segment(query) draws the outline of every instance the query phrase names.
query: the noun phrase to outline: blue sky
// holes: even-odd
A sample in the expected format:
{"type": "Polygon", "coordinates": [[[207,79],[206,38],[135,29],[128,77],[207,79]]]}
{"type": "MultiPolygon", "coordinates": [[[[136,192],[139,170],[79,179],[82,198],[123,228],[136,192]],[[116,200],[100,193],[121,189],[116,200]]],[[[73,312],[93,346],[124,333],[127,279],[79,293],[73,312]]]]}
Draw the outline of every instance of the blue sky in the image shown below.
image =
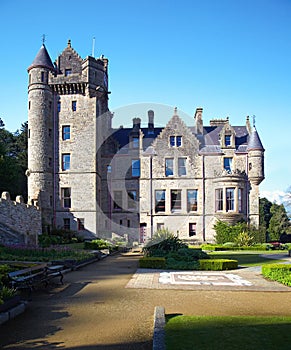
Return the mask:
{"type": "MultiPolygon", "coordinates": [[[[193,118],[196,107],[204,107],[203,119],[206,126],[211,118],[224,118],[228,116],[232,125],[244,125],[246,116],[256,115],[256,126],[265,148],[265,180],[261,185],[261,194],[270,196],[281,194],[291,185],[291,164],[290,160],[291,94],[290,84],[291,56],[291,0],[138,0],[76,1],[43,2],[34,0],[0,0],[1,80],[0,88],[1,98],[0,116],[10,131],[16,131],[27,118],[27,69],[42,45],[42,34],[46,35],[46,45],[53,62],[67,45],[68,38],[72,40],[72,47],[84,58],[92,53],[92,43],[95,36],[95,57],[103,54],[109,58],[110,109],[115,112],[114,125],[128,124],[135,115],[122,113],[125,109],[120,107],[141,103],[177,106],[180,113],[185,112],[187,124],[194,123],[193,118]]],[[[172,114],[155,113],[155,123],[165,125],[172,114]]],[[[147,110],[134,112],[146,122],[147,110]]]]}

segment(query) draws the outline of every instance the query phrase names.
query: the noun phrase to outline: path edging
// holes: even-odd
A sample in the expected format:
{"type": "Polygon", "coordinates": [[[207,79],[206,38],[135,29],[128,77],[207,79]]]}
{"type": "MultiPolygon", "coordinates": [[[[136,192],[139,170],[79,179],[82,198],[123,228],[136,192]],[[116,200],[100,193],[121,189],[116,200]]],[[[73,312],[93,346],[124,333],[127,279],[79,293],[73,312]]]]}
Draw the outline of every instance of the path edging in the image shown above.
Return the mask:
{"type": "Polygon", "coordinates": [[[153,342],[153,350],[165,350],[165,308],[161,306],[157,306],[155,307],[154,316],[154,323],[153,342]]]}

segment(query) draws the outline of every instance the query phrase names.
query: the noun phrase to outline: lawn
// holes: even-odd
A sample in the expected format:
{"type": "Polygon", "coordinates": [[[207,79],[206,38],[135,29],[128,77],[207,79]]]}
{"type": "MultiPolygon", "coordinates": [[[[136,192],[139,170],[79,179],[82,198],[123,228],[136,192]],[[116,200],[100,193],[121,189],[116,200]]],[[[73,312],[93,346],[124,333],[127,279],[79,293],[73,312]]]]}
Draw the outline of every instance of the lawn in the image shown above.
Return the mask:
{"type": "Polygon", "coordinates": [[[178,316],[172,317],[166,316],[167,321],[165,329],[166,337],[166,350],[194,350],[192,349],[206,350],[212,349],[219,350],[278,350],[286,350],[291,348],[291,317],[275,317],[239,316],[178,316]]]}
{"type": "MultiPolygon", "coordinates": [[[[259,251],[261,252],[247,251],[232,251],[228,252],[216,252],[208,253],[208,255],[212,258],[237,260],[239,265],[248,267],[273,263],[279,263],[283,261],[281,260],[277,260],[264,257],[260,256],[263,254],[267,254],[269,255],[271,253],[259,251]]],[[[279,254],[283,256],[288,254],[285,252],[275,252],[277,253],[271,252],[274,254],[279,254]]]]}

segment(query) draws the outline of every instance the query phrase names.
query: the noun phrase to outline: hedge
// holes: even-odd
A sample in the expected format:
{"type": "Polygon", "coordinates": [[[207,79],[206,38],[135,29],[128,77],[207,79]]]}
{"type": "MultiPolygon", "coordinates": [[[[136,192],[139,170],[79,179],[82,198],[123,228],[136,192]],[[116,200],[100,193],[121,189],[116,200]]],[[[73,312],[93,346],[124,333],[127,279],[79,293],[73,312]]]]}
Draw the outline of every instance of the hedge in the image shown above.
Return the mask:
{"type": "Polygon", "coordinates": [[[162,257],[144,257],[139,259],[139,267],[142,268],[149,268],[158,269],[165,268],[166,266],[166,259],[162,257]]]}
{"type": "Polygon", "coordinates": [[[204,270],[219,271],[226,270],[237,269],[238,267],[238,262],[237,260],[221,259],[202,259],[204,260],[199,260],[200,270],[204,270]]]}
{"type": "Polygon", "coordinates": [[[271,280],[276,281],[288,286],[291,286],[291,265],[289,264],[268,264],[262,266],[262,272],[263,276],[271,280]]]}

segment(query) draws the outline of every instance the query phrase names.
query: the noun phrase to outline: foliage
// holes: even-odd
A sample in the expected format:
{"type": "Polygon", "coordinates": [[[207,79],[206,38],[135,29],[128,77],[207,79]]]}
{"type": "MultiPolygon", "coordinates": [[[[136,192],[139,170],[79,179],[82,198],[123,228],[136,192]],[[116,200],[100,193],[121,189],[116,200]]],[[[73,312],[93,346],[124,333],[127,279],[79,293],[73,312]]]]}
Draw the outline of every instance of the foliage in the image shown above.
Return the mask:
{"type": "Polygon", "coordinates": [[[166,267],[166,259],[161,257],[144,257],[140,259],[139,260],[139,267],[142,268],[146,268],[161,269],[166,267]]]}
{"type": "Polygon", "coordinates": [[[84,249],[89,250],[98,250],[107,249],[114,250],[116,246],[114,246],[109,242],[106,241],[102,239],[97,239],[95,240],[89,241],[84,242],[84,249]]]}
{"type": "Polygon", "coordinates": [[[17,291],[16,289],[5,286],[2,286],[2,288],[0,288],[0,300],[2,299],[4,301],[16,295],[17,295],[17,291]]]}
{"type": "Polygon", "coordinates": [[[75,250],[70,249],[66,247],[58,246],[47,248],[43,248],[36,246],[29,246],[13,245],[8,246],[0,247],[0,251],[1,259],[5,260],[18,261],[48,261],[70,259],[80,261],[89,259],[95,256],[90,253],[85,251],[75,250]]]}
{"type": "Polygon", "coordinates": [[[206,270],[219,271],[226,270],[237,269],[238,267],[238,262],[237,260],[221,259],[206,259],[202,260],[199,260],[199,264],[200,270],[206,270]]]}
{"type": "Polygon", "coordinates": [[[287,232],[289,225],[290,225],[288,216],[286,212],[286,210],[283,204],[279,205],[275,203],[273,203],[271,208],[270,211],[272,215],[271,219],[270,220],[268,232],[269,232],[269,240],[279,240],[281,235],[287,232]]]}
{"type": "Polygon", "coordinates": [[[198,260],[189,261],[181,260],[176,260],[176,259],[172,257],[168,257],[166,260],[166,267],[167,269],[184,270],[198,270],[199,268],[199,264],[198,260]]]}
{"type": "Polygon", "coordinates": [[[251,246],[253,242],[253,237],[246,231],[241,231],[236,237],[234,241],[235,244],[239,247],[245,246],[246,247],[251,246]]]}
{"type": "Polygon", "coordinates": [[[13,199],[19,194],[23,194],[25,201],[27,200],[27,177],[24,175],[27,168],[27,123],[22,124],[20,131],[19,130],[14,133],[12,133],[5,129],[5,125],[0,118],[0,194],[4,191],[8,191],[13,199]]]}
{"type": "Polygon", "coordinates": [[[187,248],[187,245],[181,241],[178,237],[173,234],[166,229],[164,229],[156,232],[156,233],[153,237],[143,249],[145,255],[148,256],[164,256],[168,254],[169,252],[173,251],[177,251],[182,248],[187,248]]]}
{"type": "Polygon", "coordinates": [[[257,350],[290,349],[291,337],[290,329],[291,321],[291,317],[265,316],[202,316],[166,315],[167,319],[165,330],[165,334],[166,350],[172,350],[181,349],[186,350],[190,350],[194,349],[205,350],[213,349],[218,350],[236,350],[255,349],[257,350]],[[195,348],[192,342],[195,341],[195,348]]]}
{"type": "Polygon", "coordinates": [[[270,265],[266,265],[262,266],[262,272],[263,276],[267,278],[281,283],[288,286],[291,286],[291,265],[289,264],[268,264],[270,265]]]}
{"type": "Polygon", "coordinates": [[[77,235],[78,234],[74,231],[62,229],[58,229],[54,228],[49,234],[45,233],[39,236],[39,243],[41,247],[48,247],[54,245],[67,244],[71,243],[75,243],[83,241],[83,239],[77,235]]]}
{"type": "Polygon", "coordinates": [[[270,210],[272,206],[272,202],[271,202],[266,198],[260,198],[259,201],[259,225],[267,231],[269,227],[269,223],[272,216],[271,212],[270,210]]]}

